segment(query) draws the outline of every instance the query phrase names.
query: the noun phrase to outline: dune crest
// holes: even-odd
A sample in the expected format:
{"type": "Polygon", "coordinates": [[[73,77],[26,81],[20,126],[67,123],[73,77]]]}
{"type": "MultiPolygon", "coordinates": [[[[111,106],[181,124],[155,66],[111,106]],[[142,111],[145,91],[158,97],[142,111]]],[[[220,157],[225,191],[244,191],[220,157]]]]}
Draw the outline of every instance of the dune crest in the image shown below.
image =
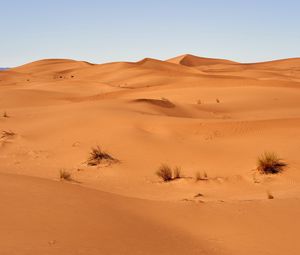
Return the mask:
{"type": "Polygon", "coordinates": [[[209,65],[222,64],[233,64],[238,63],[233,61],[222,59],[207,58],[195,56],[190,54],[187,54],[166,60],[167,62],[179,64],[192,67],[205,65],[205,66],[209,65]]]}

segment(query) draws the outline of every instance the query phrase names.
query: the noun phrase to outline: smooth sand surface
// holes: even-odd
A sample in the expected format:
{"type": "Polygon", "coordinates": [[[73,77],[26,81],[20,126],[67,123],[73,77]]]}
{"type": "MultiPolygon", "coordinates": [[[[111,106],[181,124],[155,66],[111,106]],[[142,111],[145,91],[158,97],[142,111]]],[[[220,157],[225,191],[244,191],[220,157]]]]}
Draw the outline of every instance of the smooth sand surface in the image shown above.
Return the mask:
{"type": "Polygon", "coordinates": [[[1,254],[250,254],[300,254],[300,246],[297,241],[300,231],[300,171],[300,89],[300,59],[295,58],[259,63],[238,63],[230,60],[204,58],[191,55],[184,55],[164,61],[147,58],[137,62],[119,62],[103,64],[93,64],[82,61],[59,59],[42,60],[0,72],[0,184],[1,210],[0,248],[1,254]],[[263,175],[256,170],[257,157],[266,151],[277,153],[288,165],[282,173],[275,175],[263,175]],[[120,162],[89,167],[87,162],[91,148],[98,145],[120,162]],[[161,164],[180,167],[183,177],[166,183],[162,182],[155,173],[161,164]],[[72,181],[59,181],[59,172],[63,169],[72,174],[72,181]],[[197,171],[202,176],[204,180],[195,181],[197,171]],[[270,193],[275,199],[268,199],[270,193]]]}

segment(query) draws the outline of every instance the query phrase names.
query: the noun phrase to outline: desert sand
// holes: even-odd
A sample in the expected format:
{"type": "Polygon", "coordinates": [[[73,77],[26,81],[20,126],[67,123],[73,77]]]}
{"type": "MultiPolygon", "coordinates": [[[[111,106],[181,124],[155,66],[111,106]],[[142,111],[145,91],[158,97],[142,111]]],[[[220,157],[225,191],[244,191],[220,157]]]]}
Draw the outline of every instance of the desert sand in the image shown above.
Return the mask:
{"type": "Polygon", "coordinates": [[[0,72],[0,205],[0,254],[7,254],[160,254],[194,254],[293,255],[300,254],[300,246],[298,239],[300,232],[300,143],[300,58],[296,58],[257,63],[239,63],[229,60],[204,58],[191,55],[183,55],[167,60],[146,58],[137,62],[119,62],[100,64],[64,59],[45,59],[0,72]],[[262,174],[257,169],[257,159],[263,152],[275,152],[289,165],[279,174],[262,174]],[[99,146],[117,161],[92,166],[87,163],[91,150],[99,146]],[[181,168],[181,178],[165,183],[155,173],[162,164],[181,168]],[[60,180],[60,171],[67,171],[72,177],[60,180]],[[197,173],[203,178],[196,180],[197,173]]]}

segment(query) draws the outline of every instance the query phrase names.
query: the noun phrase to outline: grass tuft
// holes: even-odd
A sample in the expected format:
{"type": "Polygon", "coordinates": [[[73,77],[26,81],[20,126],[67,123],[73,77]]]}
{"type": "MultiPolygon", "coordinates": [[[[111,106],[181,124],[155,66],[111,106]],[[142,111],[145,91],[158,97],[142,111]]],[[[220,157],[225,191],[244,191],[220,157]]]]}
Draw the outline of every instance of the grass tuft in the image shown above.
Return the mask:
{"type": "Polygon", "coordinates": [[[105,163],[113,163],[118,161],[106,152],[103,150],[98,146],[94,148],[93,147],[90,153],[90,155],[88,159],[87,164],[91,166],[95,166],[100,164],[104,162],[105,163]]]}
{"type": "Polygon", "coordinates": [[[9,116],[5,110],[3,113],[3,117],[5,118],[9,118],[9,116]]]}
{"type": "Polygon", "coordinates": [[[181,170],[181,168],[176,166],[173,171],[173,179],[178,179],[182,177],[181,170]]]}
{"type": "Polygon", "coordinates": [[[274,199],[274,197],[268,190],[267,195],[268,199],[274,199]]]}
{"type": "Polygon", "coordinates": [[[265,152],[265,153],[261,155],[258,159],[257,164],[257,168],[259,171],[260,172],[264,174],[276,174],[282,172],[287,165],[288,164],[278,157],[276,153],[270,152],[265,152]]]}
{"type": "Polygon", "coordinates": [[[159,177],[165,182],[171,181],[173,179],[172,175],[172,171],[171,167],[167,166],[169,165],[163,164],[162,164],[159,168],[156,173],[157,176],[159,177]]]}
{"type": "Polygon", "coordinates": [[[182,172],[180,167],[176,166],[172,171],[172,168],[166,164],[162,164],[156,172],[156,175],[162,179],[165,182],[171,181],[177,179],[183,178],[182,172]]]}
{"type": "Polygon", "coordinates": [[[195,176],[195,180],[197,181],[201,181],[208,180],[208,176],[206,172],[204,172],[202,176],[201,172],[197,171],[199,172],[196,172],[195,176]]]}
{"type": "Polygon", "coordinates": [[[59,173],[60,179],[61,180],[72,181],[72,177],[71,173],[64,169],[61,169],[59,173]]]}

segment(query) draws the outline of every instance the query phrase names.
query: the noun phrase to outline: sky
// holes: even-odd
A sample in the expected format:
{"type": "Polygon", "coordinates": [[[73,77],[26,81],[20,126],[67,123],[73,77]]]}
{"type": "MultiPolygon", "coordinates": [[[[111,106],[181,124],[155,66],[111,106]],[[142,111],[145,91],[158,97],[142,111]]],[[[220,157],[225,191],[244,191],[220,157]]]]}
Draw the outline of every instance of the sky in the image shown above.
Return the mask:
{"type": "Polygon", "coordinates": [[[222,58],[243,62],[254,62],[292,57],[300,57],[300,1],[296,0],[0,0],[0,22],[1,26],[0,35],[0,67],[11,67],[44,58],[67,58],[98,63],[118,61],[137,61],[146,57],[150,57],[164,60],[173,57],[187,53],[205,57],[222,58]]]}

